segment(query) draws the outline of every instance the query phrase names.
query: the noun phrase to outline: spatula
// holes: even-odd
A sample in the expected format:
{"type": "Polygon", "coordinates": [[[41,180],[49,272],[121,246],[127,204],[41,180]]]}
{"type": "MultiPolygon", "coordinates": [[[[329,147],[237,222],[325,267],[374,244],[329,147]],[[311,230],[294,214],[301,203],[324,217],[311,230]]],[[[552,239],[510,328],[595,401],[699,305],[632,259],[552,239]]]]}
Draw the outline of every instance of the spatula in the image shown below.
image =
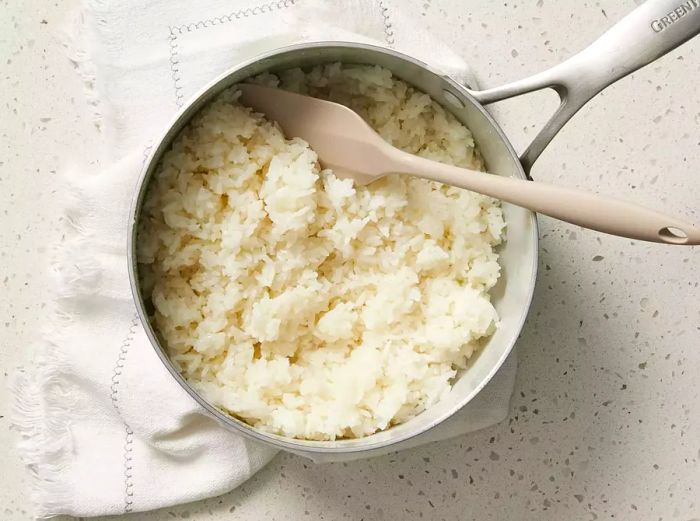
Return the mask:
{"type": "Polygon", "coordinates": [[[606,233],[629,238],[661,243],[691,245],[700,245],[700,228],[680,220],[629,202],[579,190],[496,175],[449,165],[404,152],[388,144],[354,110],[339,104],[274,88],[241,83],[241,103],[263,114],[269,119],[278,123],[287,137],[303,138],[316,152],[323,167],[332,169],[338,177],[351,177],[358,185],[365,185],[392,173],[406,174],[443,183],[493,197],[576,225],[606,233]]]}

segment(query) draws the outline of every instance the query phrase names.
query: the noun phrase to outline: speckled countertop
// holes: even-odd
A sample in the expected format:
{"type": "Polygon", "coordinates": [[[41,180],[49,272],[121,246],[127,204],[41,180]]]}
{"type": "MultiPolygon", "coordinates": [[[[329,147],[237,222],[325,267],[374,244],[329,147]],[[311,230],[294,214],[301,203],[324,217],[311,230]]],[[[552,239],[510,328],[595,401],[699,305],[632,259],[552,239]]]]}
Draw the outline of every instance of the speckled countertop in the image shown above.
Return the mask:
{"type": "MultiPolygon", "coordinates": [[[[501,424],[458,439],[368,461],[318,466],[294,456],[281,455],[241,488],[219,498],[128,517],[136,521],[181,519],[212,520],[382,519],[517,520],[603,519],[700,520],[700,269],[700,251],[645,244],[599,235],[543,218],[541,224],[541,268],[534,303],[518,347],[520,368],[509,419],[501,424]]],[[[7,383],[15,366],[26,361],[43,312],[51,305],[45,298],[46,241],[55,237],[57,214],[53,205],[57,169],[96,162],[99,137],[91,122],[79,81],[62,53],[58,33],[65,14],[78,0],[0,2],[0,328],[0,381],[7,383]]],[[[630,198],[699,222],[700,175],[700,39],[696,39],[649,67],[621,81],[589,104],[553,142],[533,170],[534,177],[630,198]]],[[[483,2],[456,0],[411,1],[406,5],[471,62],[485,85],[492,86],[541,70],[572,54],[636,5],[632,0],[483,2]]],[[[28,520],[27,477],[11,447],[8,386],[0,384],[0,445],[9,449],[0,451],[0,520],[28,520]]],[[[555,107],[554,95],[538,94],[500,104],[495,112],[518,149],[523,147],[555,107]]]]}

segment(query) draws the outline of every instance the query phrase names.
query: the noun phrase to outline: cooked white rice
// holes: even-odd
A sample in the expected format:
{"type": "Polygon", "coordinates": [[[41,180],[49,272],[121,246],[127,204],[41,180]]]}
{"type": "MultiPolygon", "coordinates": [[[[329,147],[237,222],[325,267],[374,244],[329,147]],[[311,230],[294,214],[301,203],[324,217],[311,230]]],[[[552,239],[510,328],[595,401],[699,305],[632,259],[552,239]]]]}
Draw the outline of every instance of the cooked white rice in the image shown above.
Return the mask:
{"type": "MultiPolygon", "coordinates": [[[[495,248],[501,241],[504,222],[499,204],[488,197],[406,176],[392,176],[363,188],[319,169],[316,154],[300,139],[286,140],[277,126],[238,104],[235,90],[229,90],[200,112],[177,138],[149,188],[139,238],[140,271],[146,294],[152,296],[155,326],[178,369],[207,400],[256,427],[285,436],[321,440],[364,436],[407,420],[438,401],[451,389],[451,380],[494,327],[498,318],[487,293],[500,275],[495,248]]],[[[386,140],[403,150],[442,162],[472,168],[483,167],[469,130],[433,101],[380,67],[330,65],[316,67],[307,74],[296,68],[277,77],[266,75],[256,80],[343,103],[358,111],[386,140]]]]}

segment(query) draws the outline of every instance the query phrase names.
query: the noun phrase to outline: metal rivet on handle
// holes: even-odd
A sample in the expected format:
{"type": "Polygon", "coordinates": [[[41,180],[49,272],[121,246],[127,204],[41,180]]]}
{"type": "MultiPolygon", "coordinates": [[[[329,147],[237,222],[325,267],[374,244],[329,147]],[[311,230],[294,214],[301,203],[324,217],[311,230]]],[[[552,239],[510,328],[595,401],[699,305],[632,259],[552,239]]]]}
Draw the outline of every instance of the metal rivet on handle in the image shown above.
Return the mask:
{"type": "Polygon", "coordinates": [[[443,96],[446,102],[452,106],[458,109],[464,109],[464,104],[457,95],[446,89],[443,89],[443,96]]]}

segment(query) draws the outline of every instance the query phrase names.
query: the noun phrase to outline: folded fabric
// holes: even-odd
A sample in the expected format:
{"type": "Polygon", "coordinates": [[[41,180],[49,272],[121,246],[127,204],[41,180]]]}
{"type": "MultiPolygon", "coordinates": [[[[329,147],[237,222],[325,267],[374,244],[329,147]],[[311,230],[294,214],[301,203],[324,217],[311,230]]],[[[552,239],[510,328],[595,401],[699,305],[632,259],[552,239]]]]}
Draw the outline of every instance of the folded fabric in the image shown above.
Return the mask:
{"type": "MultiPolygon", "coordinates": [[[[413,23],[410,4],[380,0],[282,0],[263,3],[246,1],[94,0],[87,3],[68,47],[90,89],[87,93],[105,137],[105,157],[114,165],[97,173],[74,172],[67,181],[62,206],[67,227],[65,239],[57,245],[52,269],[55,275],[57,314],[49,319],[38,361],[16,380],[17,408],[14,421],[21,435],[19,450],[33,477],[38,516],[64,515],[89,516],[146,510],[217,495],[236,487],[269,461],[276,452],[226,430],[208,416],[171,377],[154,352],[138,320],[130,292],[126,259],[126,234],[129,206],[148,146],[187,99],[203,85],[228,68],[259,53],[287,44],[313,40],[343,40],[372,42],[396,48],[431,63],[463,82],[472,82],[466,64],[413,23]]],[[[515,374],[515,360],[512,356],[496,377],[463,411],[442,425],[391,450],[451,437],[493,424],[506,417],[515,374]]]]}

